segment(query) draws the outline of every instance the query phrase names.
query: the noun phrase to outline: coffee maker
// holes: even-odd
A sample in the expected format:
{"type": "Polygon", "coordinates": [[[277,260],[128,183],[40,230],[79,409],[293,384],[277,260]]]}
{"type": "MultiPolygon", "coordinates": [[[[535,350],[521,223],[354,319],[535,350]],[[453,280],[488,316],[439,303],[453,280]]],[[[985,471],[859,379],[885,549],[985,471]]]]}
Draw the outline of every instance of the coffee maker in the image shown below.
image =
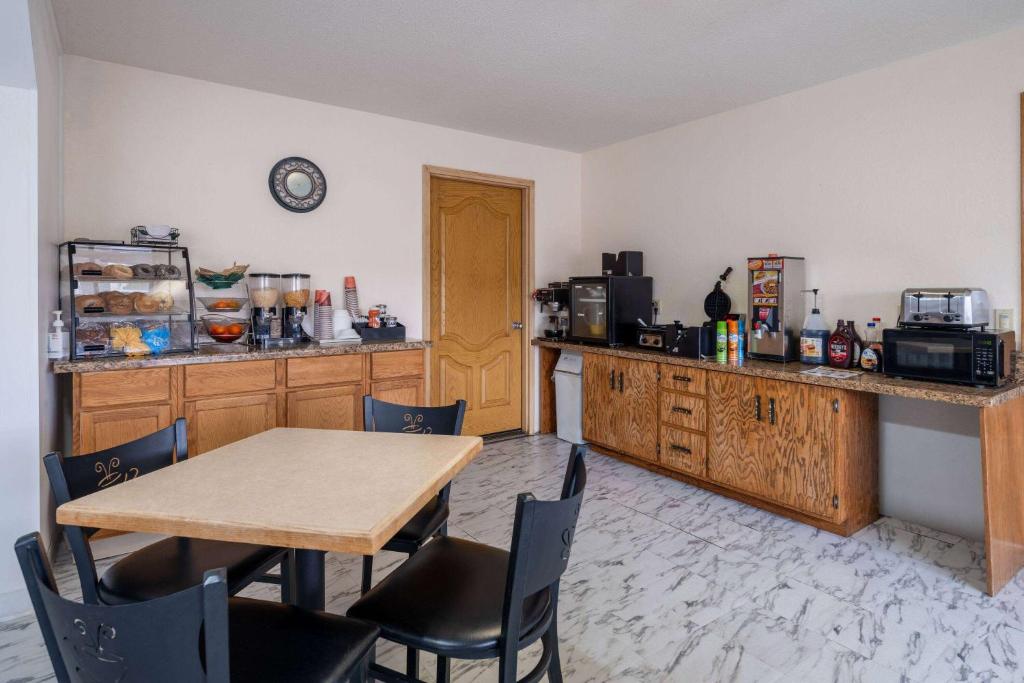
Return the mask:
{"type": "Polygon", "coordinates": [[[258,346],[269,346],[274,338],[279,337],[278,326],[281,322],[277,319],[281,277],[278,273],[250,273],[249,278],[249,292],[251,312],[251,331],[253,343],[258,346]]]}
{"type": "Polygon", "coordinates": [[[547,307],[549,314],[547,318],[548,325],[544,330],[544,337],[551,339],[565,339],[569,325],[569,282],[550,282],[546,288],[540,288],[534,291],[532,298],[541,305],[542,312],[547,307]]]}
{"type": "Polygon", "coordinates": [[[306,336],[302,328],[302,322],[306,315],[310,296],[310,275],[301,273],[282,274],[281,284],[283,303],[282,328],[281,337],[299,342],[305,340],[306,336]]]}

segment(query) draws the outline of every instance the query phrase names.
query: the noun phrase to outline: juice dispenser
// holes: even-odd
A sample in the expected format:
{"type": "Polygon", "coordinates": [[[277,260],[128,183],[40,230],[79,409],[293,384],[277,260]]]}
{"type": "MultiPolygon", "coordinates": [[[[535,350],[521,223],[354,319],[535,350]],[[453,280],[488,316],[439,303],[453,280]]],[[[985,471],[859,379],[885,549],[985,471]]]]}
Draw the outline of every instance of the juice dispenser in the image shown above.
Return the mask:
{"type": "Polygon", "coordinates": [[[799,351],[799,336],[804,314],[802,291],[805,287],[803,257],[770,256],[748,258],[748,303],[749,317],[747,355],[752,358],[767,360],[785,361],[795,359],[799,351]]]}
{"type": "Polygon", "coordinates": [[[306,314],[310,296],[310,274],[289,273],[282,276],[283,318],[282,337],[302,341],[305,337],[302,328],[302,321],[306,314]]]}

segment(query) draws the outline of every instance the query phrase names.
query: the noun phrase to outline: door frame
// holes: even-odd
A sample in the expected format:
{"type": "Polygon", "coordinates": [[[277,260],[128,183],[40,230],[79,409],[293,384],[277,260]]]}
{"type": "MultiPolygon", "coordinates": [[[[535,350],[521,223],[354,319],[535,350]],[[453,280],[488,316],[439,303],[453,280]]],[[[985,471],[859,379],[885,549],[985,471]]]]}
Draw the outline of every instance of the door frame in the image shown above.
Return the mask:
{"type": "MultiPolygon", "coordinates": [[[[521,270],[522,316],[523,320],[521,378],[522,397],[521,428],[525,433],[533,433],[533,379],[534,361],[530,345],[534,329],[534,319],[531,294],[534,288],[534,204],[535,184],[532,180],[425,164],[422,168],[423,190],[423,302],[423,339],[433,343],[431,325],[431,202],[431,183],[434,178],[458,180],[494,186],[514,188],[522,191],[522,228],[521,232],[523,264],[521,270]]],[[[427,405],[433,405],[432,386],[433,348],[428,346],[425,373],[425,395],[427,405]]]]}

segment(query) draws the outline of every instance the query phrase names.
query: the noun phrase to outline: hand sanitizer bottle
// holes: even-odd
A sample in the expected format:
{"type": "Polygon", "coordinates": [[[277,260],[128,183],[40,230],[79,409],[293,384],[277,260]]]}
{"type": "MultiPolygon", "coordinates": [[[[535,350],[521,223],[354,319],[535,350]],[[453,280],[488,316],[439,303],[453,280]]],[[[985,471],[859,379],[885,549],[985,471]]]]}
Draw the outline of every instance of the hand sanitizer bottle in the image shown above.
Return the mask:
{"type": "Polygon", "coordinates": [[[47,355],[49,359],[57,360],[66,359],[68,356],[69,348],[68,333],[64,329],[64,324],[61,318],[62,312],[58,310],[52,312],[56,319],[52,323],[52,328],[47,337],[47,355]]]}

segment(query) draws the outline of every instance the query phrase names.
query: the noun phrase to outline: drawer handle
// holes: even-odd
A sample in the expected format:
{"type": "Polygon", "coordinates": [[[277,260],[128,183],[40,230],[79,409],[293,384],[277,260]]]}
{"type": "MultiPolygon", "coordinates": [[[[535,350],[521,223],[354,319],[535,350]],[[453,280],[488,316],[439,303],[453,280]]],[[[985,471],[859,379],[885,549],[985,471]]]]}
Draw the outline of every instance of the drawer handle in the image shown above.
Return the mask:
{"type": "Polygon", "coordinates": [[[615,387],[615,373],[614,369],[611,369],[609,377],[609,381],[610,389],[614,391],[615,387]]]}
{"type": "Polygon", "coordinates": [[[670,448],[675,451],[679,451],[684,453],[688,455],[693,453],[690,448],[673,443],[670,443],[670,448]]]}
{"type": "Polygon", "coordinates": [[[692,415],[692,409],[678,406],[673,406],[671,411],[678,413],[682,413],[688,415],[692,415]]]}
{"type": "Polygon", "coordinates": [[[776,402],[774,398],[769,398],[769,418],[770,424],[775,425],[776,423],[776,402]]]}
{"type": "Polygon", "coordinates": [[[755,395],[755,418],[757,421],[761,421],[762,417],[761,403],[761,399],[760,395],[755,395]]]}
{"type": "Polygon", "coordinates": [[[623,393],[624,380],[624,376],[622,371],[619,372],[618,381],[618,389],[620,393],[623,393]]]}
{"type": "Polygon", "coordinates": [[[676,375],[675,374],[671,376],[673,380],[681,382],[691,382],[692,378],[688,376],[676,375]]]}

